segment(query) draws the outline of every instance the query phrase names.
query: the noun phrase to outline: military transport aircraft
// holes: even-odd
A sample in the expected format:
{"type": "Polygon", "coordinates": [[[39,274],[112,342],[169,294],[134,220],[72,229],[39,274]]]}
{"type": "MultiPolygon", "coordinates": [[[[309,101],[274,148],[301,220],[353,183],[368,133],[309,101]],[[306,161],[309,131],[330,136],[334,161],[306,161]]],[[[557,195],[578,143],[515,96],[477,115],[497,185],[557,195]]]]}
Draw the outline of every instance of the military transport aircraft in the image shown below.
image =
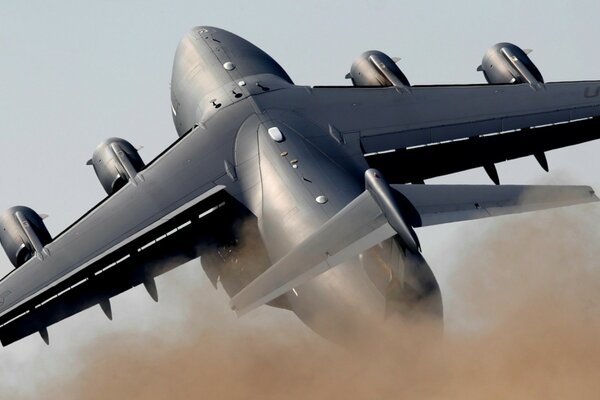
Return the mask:
{"type": "Polygon", "coordinates": [[[0,241],[15,269],[0,281],[0,340],[4,346],[38,331],[48,344],[48,326],[97,304],[112,319],[110,298],[142,283],[155,301],[159,300],[154,277],[197,257],[215,288],[219,282],[231,298],[231,307],[240,315],[264,304],[291,310],[307,325],[322,335],[335,338],[335,332],[365,328],[362,317],[425,314],[441,317],[442,301],[437,282],[421,253],[416,227],[599,201],[589,186],[501,186],[494,163],[531,155],[547,170],[545,151],[600,138],[600,81],[546,83],[524,49],[502,42],[488,50],[480,67],[489,85],[412,86],[392,58],[379,51],[364,52],[352,65],[348,76],[353,85],[342,87],[297,86],[275,60],[251,43],[227,31],[212,27],[197,27],[188,32],[176,49],[171,84],[172,115],[179,138],[152,161],[145,163],[131,144],[120,138],[109,138],[98,146],[89,161],[108,196],[62,232],[53,237],[44,226],[43,217],[27,207],[11,207],[0,216],[0,241]],[[425,179],[482,166],[496,185],[426,185],[425,179]]]}

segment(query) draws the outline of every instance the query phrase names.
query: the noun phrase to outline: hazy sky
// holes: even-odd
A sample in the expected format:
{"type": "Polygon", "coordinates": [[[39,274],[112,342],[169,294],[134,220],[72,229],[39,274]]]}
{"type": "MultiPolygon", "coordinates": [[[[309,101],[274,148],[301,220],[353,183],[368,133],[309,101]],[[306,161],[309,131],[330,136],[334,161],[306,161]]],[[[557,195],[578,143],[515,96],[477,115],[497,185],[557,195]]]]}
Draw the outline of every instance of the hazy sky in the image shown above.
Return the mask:
{"type": "MultiPolygon", "coordinates": [[[[92,170],[84,164],[98,143],[109,136],[120,136],[143,148],[141,156],[148,161],[176,138],[170,114],[169,83],[174,50],[181,36],[194,25],[213,25],[233,31],[270,53],[299,85],[347,84],[344,78],[354,58],[367,49],[378,49],[403,59],[399,65],[413,84],[484,82],[482,74],[475,71],[485,50],[496,42],[509,41],[534,50],[532,57],[547,81],[600,79],[600,55],[595,46],[600,34],[600,4],[597,0],[559,1],[429,1],[411,2],[389,1],[118,1],[86,2],[74,1],[3,1],[0,7],[0,210],[21,203],[51,216],[46,221],[51,234],[56,234],[105,196],[92,170]]],[[[47,349],[36,335],[3,350],[0,368],[0,386],[17,386],[28,373],[38,374],[59,358],[73,359],[73,348],[100,332],[130,329],[153,330],[178,317],[167,301],[155,306],[142,290],[133,290],[114,303],[115,322],[108,324],[99,310],[92,310],[49,329],[53,346],[47,349]]],[[[600,144],[593,143],[548,153],[551,174],[544,174],[532,157],[498,166],[502,183],[536,183],[543,182],[588,184],[600,189],[600,144]]],[[[419,231],[425,254],[444,286],[454,246],[469,246],[469,237],[462,239],[465,223],[419,231]]],[[[490,183],[481,169],[435,180],[439,182],[490,183]]],[[[229,312],[224,295],[212,292],[202,278],[198,276],[198,295],[220,299],[225,313],[229,312]]],[[[279,318],[282,314],[267,310],[248,316],[244,324],[260,323],[261,318],[279,318]]],[[[468,225],[469,233],[483,232],[492,222],[478,222],[468,225]]],[[[12,269],[6,257],[0,255],[0,275],[12,269]]],[[[163,277],[158,284],[169,288],[169,277],[163,277]]]]}

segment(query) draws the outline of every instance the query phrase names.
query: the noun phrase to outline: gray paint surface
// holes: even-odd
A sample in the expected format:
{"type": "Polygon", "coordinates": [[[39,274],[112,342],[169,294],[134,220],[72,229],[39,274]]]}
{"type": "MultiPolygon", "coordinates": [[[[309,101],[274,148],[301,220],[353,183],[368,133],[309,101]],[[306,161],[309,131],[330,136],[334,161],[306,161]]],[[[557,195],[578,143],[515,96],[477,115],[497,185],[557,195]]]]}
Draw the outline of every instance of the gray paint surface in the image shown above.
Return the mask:
{"type": "MultiPolygon", "coordinates": [[[[408,282],[415,277],[406,274],[410,254],[419,255],[420,249],[405,208],[418,210],[431,197],[457,197],[487,211],[482,214],[453,205],[429,203],[428,214],[439,214],[436,221],[445,222],[489,216],[495,207],[509,207],[510,211],[494,213],[502,214],[590,201],[591,188],[559,187],[556,191],[539,189],[542,199],[557,193],[567,195],[566,200],[517,203],[523,189],[452,186],[416,191],[409,187],[402,204],[395,202],[390,187],[374,172],[366,175],[368,190],[390,225],[354,217],[346,212],[364,188],[362,172],[366,170],[365,152],[391,150],[476,136],[600,116],[600,99],[593,95],[600,86],[598,82],[549,83],[541,87],[531,85],[412,87],[409,92],[393,88],[317,88],[296,86],[277,62],[256,46],[225,30],[201,25],[186,34],[177,49],[173,69],[171,92],[173,119],[181,139],[152,162],[123,187],[85,215],[44,248],[48,256],[33,258],[1,281],[0,318],[5,323],[19,323],[13,315],[44,303],[46,289],[60,283],[123,247],[130,238],[159,226],[167,214],[177,215],[185,204],[212,197],[211,190],[219,185],[253,213],[271,265],[275,265],[235,296],[232,303],[244,310],[283,296],[280,300],[314,330],[330,338],[349,329],[362,330],[360,315],[385,314],[389,303],[401,301],[376,287],[370,279],[376,266],[359,262],[357,255],[386,240],[394,240],[406,251],[387,266],[408,282]],[[350,240],[342,234],[348,230],[356,235],[350,240]],[[323,239],[340,237],[339,243],[323,239]]],[[[429,273],[418,300],[436,297],[435,313],[442,309],[436,279],[429,273]]],[[[382,247],[370,249],[384,260],[389,256],[382,247]]],[[[420,270],[430,271],[422,257],[420,270]]],[[[424,225],[436,224],[430,215],[424,225]]],[[[106,311],[106,298],[98,301],[106,311]]],[[[395,275],[391,273],[389,284],[394,285],[395,275]]],[[[95,168],[101,159],[94,156],[95,168]]]]}
{"type": "MultiPolygon", "coordinates": [[[[355,57],[365,49],[376,48],[402,58],[401,67],[414,84],[484,82],[482,75],[474,70],[486,48],[504,39],[535,50],[532,57],[548,81],[597,78],[600,60],[589,39],[598,36],[598,3],[593,1],[510,3],[489,13],[490,3],[457,2],[436,4],[440,13],[430,13],[431,3],[403,3],[385,2],[376,7],[364,2],[341,3],[304,2],[273,9],[268,2],[254,2],[252,8],[237,2],[211,3],[184,1],[168,5],[158,2],[115,4],[88,4],[59,1],[49,5],[44,2],[8,3],[2,6],[0,46],[2,53],[2,118],[0,122],[4,148],[15,145],[20,151],[6,151],[1,159],[2,185],[11,188],[3,192],[1,210],[20,203],[51,215],[45,221],[53,235],[61,231],[105,195],[90,168],[83,165],[98,142],[116,134],[144,147],[141,153],[146,162],[174,139],[167,86],[174,47],[187,28],[201,22],[220,26],[242,35],[274,55],[298,84],[347,84],[343,77],[355,57]],[[33,126],[31,107],[22,106],[36,97],[33,126]],[[27,151],[32,164],[24,164],[22,151],[27,151]],[[47,153],[59,147],[61,156],[47,153]],[[398,15],[411,15],[398,24],[398,15]],[[20,174],[7,173],[19,166],[20,174]],[[348,31],[357,33],[348,41],[348,31]],[[267,19],[269,24],[256,24],[267,19]],[[84,45],[93,39],[93,46],[84,45]]],[[[1,378],[5,387],[28,391],[14,367],[30,373],[31,378],[41,378],[42,370],[52,369],[58,357],[69,356],[82,343],[110,331],[143,333],[147,328],[162,332],[169,326],[181,324],[175,296],[169,296],[168,289],[158,306],[148,301],[146,292],[133,290],[115,300],[117,324],[107,324],[100,310],[84,313],[51,329],[52,337],[70,337],[69,344],[55,340],[50,350],[36,336],[3,350],[7,361],[1,378]]],[[[518,184],[540,182],[590,184],[598,188],[597,142],[548,153],[551,174],[546,176],[532,157],[497,165],[502,182],[518,184]]],[[[455,239],[466,229],[477,235],[494,226],[494,220],[473,223],[445,225],[418,231],[428,258],[443,284],[455,272],[458,255],[452,249],[469,245],[470,241],[455,239]]],[[[275,310],[264,308],[235,323],[241,327],[272,321],[296,322],[275,310]]],[[[490,183],[482,168],[433,180],[444,183],[490,183]]],[[[459,330],[464,323],[453,292],[446,290],[445,294],[450,300],[448,323],[459,330]]],[[[158,284],[160,289],[191,274],[188,266],[158,284]]],[[[225,304],[218,292],[202,294],[217,309],[225,304]]],[[[2,264],[4,274],[13,269],[7,259],[2,264]]]]}

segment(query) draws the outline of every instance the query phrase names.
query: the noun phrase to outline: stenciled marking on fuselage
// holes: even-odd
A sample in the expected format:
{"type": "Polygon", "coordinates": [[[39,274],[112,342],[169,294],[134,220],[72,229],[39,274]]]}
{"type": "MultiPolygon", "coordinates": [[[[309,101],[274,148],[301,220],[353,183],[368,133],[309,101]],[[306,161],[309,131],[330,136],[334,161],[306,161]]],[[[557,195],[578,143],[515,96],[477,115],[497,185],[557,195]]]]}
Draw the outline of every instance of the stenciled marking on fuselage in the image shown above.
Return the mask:
{"type": "Polygon", "coordinates": [[[589,98],[594,98],[599,96],[600,94],[600,86],[596,86],[598,87],[586,87],[584,94],[584,97],[589,98]]]}

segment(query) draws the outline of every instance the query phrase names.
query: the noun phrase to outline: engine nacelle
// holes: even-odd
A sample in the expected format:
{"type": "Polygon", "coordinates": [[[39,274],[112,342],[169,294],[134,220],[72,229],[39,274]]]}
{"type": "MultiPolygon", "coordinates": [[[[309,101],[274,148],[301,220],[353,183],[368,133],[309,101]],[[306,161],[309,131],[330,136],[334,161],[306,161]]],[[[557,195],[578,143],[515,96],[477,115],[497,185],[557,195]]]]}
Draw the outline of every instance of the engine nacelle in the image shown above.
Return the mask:
{"type": "Polygon", "coordinates": [[[109,138],[98,145],[94,152],[92,157],[87,164],[92,165],[99,180],[104,189],[110,195],[116,192],[127,183],[135,180],[138,173],[145,167],[144,163],[135,147],[125,140],[118,138],[109,138]]]}
{"type": "Polygon", "coordinates": [[[50,253],[44,247],[53,240],[40,215],[30,208],[21,206],[15,206],[0,214],[0,242],[12,264],[17,268],[36,255],[41,258],[50,253]]]}
{"type": "Polygon", "coordinates": [[[528,56],[531,50],[523,50],[514,44],[508,43],[498,43],[490,48],[485,54],[483,58],[482,63],[476,70],[482,71],[489,84],[513,84],[528,83],[532,85],[538,85],[544,83],[541,73],[528,56]]]}
{"type": "Polygon", "coordinates": [[[354,62],[351,67],[350,73],[346,75],[346,79],[350,78],[355,86],[368,86],[387,87],[391,86],[402,87],[409,87],[410,83],[396,64],[399,59],[394,60],[382,52],[373,50],[362,53],[354,62]]]}

